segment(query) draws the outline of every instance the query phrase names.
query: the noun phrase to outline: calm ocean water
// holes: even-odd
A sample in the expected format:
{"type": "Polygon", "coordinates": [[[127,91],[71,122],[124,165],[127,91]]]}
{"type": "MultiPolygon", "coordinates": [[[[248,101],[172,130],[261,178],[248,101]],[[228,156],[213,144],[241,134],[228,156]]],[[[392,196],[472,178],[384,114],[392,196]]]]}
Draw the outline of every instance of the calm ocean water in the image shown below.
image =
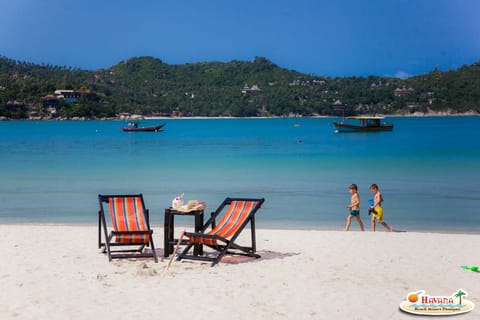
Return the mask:
{"type": "MultiPolygon", "coordinates": [[[[370,183],[377,183],[384,196],[385,220],[396,229],[409,231],[420,230],[480,232],[480,117],[434,117],[402,118],[388,118],[396,125],[393,132],[335,134],[331,119],[319,118],[289,119],[189,119],[147,120],[146,124],[167,123],[162,133],[127,133],[120,131],[123,121],[0,121],[0,223],[81,223],[96,224],[98,206],[97,193],[143,193],[155,226],[163,223],[163,209],[169,206],[174,195],[185,193],[185,199],[195,199],[207,201],[207,210],[214,210],[226,196],[266,197],[266,201],[258,216],[258,227],[325,229],[342,229],[348,212],[344,208],[349,202],[348,185],[358,183],[363,220],[369,228],[367,211],[370,183]]],[[[354,220],[351,229],[359,229],[354,220]]]]}

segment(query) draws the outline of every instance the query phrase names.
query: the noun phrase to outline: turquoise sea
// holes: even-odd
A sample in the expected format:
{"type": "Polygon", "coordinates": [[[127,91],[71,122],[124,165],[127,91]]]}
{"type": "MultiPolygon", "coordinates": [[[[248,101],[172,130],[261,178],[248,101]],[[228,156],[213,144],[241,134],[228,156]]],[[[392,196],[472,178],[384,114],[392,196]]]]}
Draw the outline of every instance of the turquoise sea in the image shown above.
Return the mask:
{"type": "MultiPolygon", "coordinates": [[[[396,126],[392,132],[366,133],[335,133],[331,118],[249,119],[173,119],[144,121],[148,125],[166,122],[163,133],[127,133],[120,131],[123,121],[0,121],[0,223],[48,223],[97,224],[98,194],[143,193],[155,226],[163,224],[163,212],[176,194],[185,193],[185,198],[207,201],[207,210],[214,210],[226,196],[265,197],[266,201],[258,216],[257,226],[268,228],[343,229],[348,212],[344,209],[350,199],[348,185],[358,183],[361,200],[361,215],[369,230],[370,225],[367,213],[370,183],[377,183],[385,199],[384,208],[385,220],[396,229],[408,231],[480,232],[480,117],[392,117],[387,120],[396,126]]],[[[354,220],[351,229],[359,230],[354,220]]]]}

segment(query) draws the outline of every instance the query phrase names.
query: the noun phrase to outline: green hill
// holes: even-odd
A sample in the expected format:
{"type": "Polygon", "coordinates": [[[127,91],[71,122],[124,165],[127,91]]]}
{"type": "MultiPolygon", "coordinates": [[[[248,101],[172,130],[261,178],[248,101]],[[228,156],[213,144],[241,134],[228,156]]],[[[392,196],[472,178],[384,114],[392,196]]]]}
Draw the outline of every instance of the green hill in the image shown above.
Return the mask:
{"type": "Polygon", "coordinates": [[[435,70],[429,73],[404,80],[375,76],[337,78],[309,75],[279,67],[265,58],[258,57],[250,61],[210,62],[176,65],[169,65],[156,58],[148,57],[133,58],[108,68],[91,71],[76,69],[65,66],[39,65],[0,57],[0,118],[40,118],[77,117],[98,118],[113,117],[122,113],[132,113],[147,116],[284,116],[339,115],[343,109],[348,114],[380,113],[385,114],[408,114],[416,112],[480,113],[480,66],[475,64],[446,72],[435,70]],[[55,90],[71,90],[74,99],[70,100],[55,96],[55,90]]]}

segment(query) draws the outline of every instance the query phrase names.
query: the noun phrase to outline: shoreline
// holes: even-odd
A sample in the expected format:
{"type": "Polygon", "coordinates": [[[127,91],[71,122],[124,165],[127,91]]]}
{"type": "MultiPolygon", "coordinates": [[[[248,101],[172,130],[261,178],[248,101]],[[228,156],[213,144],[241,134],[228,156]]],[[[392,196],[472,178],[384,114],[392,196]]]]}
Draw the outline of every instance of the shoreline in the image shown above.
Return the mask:
{"type": "MultiPolygon", "coordinates": [[[[132,115],[133,117],[124,118],[120,117],[108,118],[86,118],[82,117],[76,118],[37,118],[15,119],[4,118],[0,117],[0,122],[5,121],[131,121],[154,120],[217,120],[240,119],[304,119],[302,118],[311,119],[333,119],[342,117],[340,116],[323,116],[319,115],[301,116],[271,116],[267,117],[263,116],[259,117],[238,117],[216,116],[211,117],[205,116],[183,117],[150,116],[140,116],[141,118],[136,117],[139,115],[132,115]]],[[[377,114],[377,116],[388,118],[399,118],[406,117],[404,118],[427,117],[476,117],[480,116],[480,113],[469,112],[459,113],[449,113],[441,112],[421,113],[418,112],[413,114],[377,114]]]]}
{"type": "MultiPolygon", "coordinates": [[[[68,223],[64,222],[4,222],[0,221],[0,227],[24,227],[26,226],[39,227],[93,227],[98,228],[98,224],[89,222],[68,223]]],[[[338,228],[317,228],[297,226],[286,227],[280,226],[262,226],[257,224],[257,230],[284,231],[309,232],[344,232],[343,229],[344,225],[340,224],[339,223],[338,228]]],[[[428,234],[451,235],[478,235],[478,231],[474,230],[461,230],[457,229],[453,230],[435,229],[419,229],[421,228],[409,230],[401,229],[394,230],[393,233],[411,233],[428,234]]],[[[152,223],[151,226],[152,230],[159,232],[163,232],[163,224],[159,223],[152,223]]],[[[191,228],[191,224],[181,224],[181,223],[174,228],[182,229],[187,228],[191,228]]],[[[356,226],[352,226],[351,230],[346,232],[355,232],[362,233],[359,229],[357,230],[356,226]]],[[[364,233],[372,233],[369,227],[369,224],[366,224],[364,233]]],[[[388,232],[382,228],[377,227],[376,233],[388,232]]]]}

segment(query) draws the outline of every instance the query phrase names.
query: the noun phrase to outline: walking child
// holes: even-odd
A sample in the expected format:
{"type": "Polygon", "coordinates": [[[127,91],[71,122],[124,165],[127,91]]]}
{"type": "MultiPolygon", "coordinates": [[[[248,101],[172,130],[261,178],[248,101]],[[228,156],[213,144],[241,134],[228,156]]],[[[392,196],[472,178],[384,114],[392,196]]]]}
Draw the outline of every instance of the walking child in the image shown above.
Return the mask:
{"type": "Polygon", "coordinates": [[[347,222],[344,231],[348,231],[350,227],[353,218],[354,216],[359,224],[361,231],[364,231],[364,226],[362,221],[360,217],[360,198],[358,194],[358,189],[356,184],[352,184],[349,188],[349,191],[351,195],[351,200],[350,205],[346,206],[346,208],[351,211],[347,217],[347,222]]]}
{"type": "Polygon", "coordinates": [[[382,224],[389,232],[393,231],[393,228],[386,223],[383,219],[383,212],[382,203],[384,200],[382,195],[379,190],[378,186],[376,184],[372,184],[370,188],[370,190],[374,195],[372,210],[373,213],[371,217],[371,226],[373,233],[375,230],[376,226],[376,222],[378,219],[378,223],[382,224]]]}

